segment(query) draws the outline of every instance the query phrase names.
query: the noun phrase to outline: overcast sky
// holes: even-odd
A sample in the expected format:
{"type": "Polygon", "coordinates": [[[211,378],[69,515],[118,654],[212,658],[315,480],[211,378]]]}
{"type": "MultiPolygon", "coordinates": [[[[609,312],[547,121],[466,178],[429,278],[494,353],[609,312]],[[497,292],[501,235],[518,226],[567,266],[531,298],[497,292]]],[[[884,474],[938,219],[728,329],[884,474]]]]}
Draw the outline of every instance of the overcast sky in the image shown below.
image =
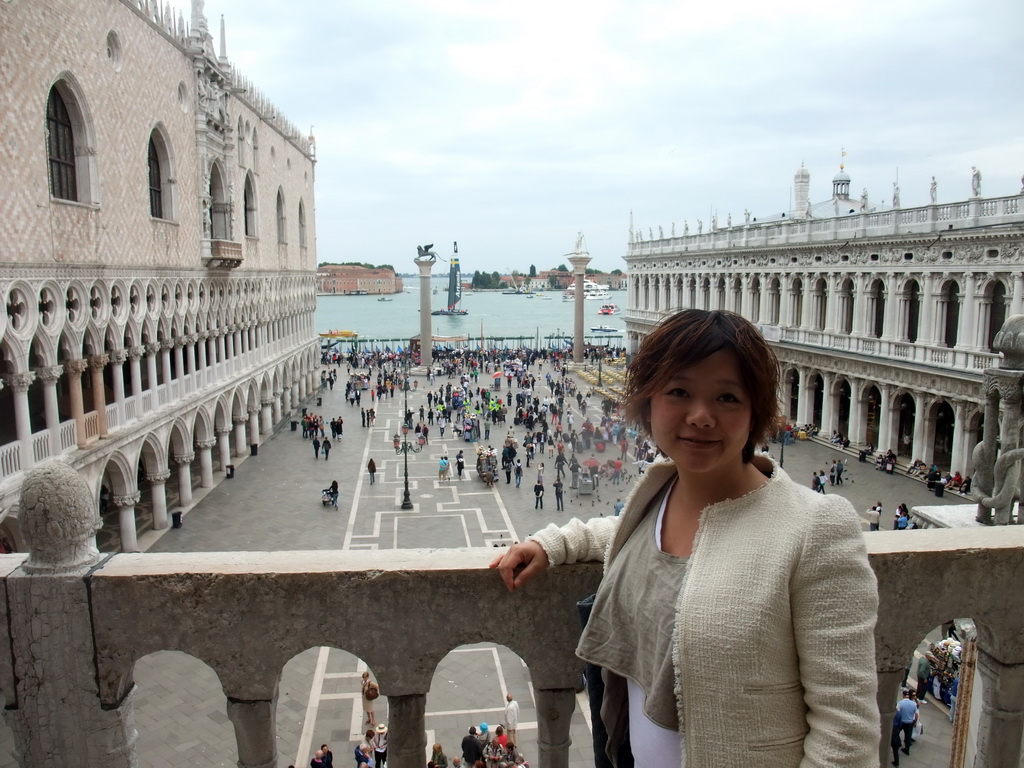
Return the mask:
{"type": "Polygon", "coordinates": [[[803,161],[811,174],[811,200],[828,199],[844,146],[853,198],[866,186],[873,202],[889,202],[898,171],[903,207],[925,204],[931,175],[937,176],[940,203],[968,197],[972,164],[981,170],[983,196],[1018,194],[1024,169],[1024,92],[1021,75],[1022,0],[902,0],[734,2],[635,0],[207,0],[205,11],[216,39],[220,14],[226,16],[228,56],[299,127],[313,127],[317,142],[316,216],[318,260],[391,263],[400,271],[414,271],[415,245],[432,242],[445,258],[457,239],[464,271],[552,269],[572,250],[577,232],[582,231],[595,268],[623,268],[631,210],[638,229],[677,228],[718,213],[720,227],[730,213],[740,222],[745,208],[760,216],[790,210],[793,174],[803,161]]]}

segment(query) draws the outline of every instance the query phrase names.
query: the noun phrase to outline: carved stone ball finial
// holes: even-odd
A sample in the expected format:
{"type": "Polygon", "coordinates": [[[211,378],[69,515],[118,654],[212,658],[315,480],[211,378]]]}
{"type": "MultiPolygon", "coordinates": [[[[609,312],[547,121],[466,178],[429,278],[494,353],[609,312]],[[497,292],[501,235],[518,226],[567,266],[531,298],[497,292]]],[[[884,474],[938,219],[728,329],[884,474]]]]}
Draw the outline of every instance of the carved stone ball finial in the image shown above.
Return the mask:
{"type": "Polygon", "coordinates": [[[71,467],[62,463],[52,463],[31,470],[23,483],[21,494],[21,527],[30,555],[23,568],[28,572],[60,573],[94,565],[99,557],[94,536],[101,524],[95,511],[91,493],[84,479],[71,467]]]}
{"type": "Polygon", "coordinates": [[[1024,370],[1024,315],[1013,315],[1007,319],[995,336],[992,347],[994,351],[1003,353],[1004,358],[1000,363],[999,368],[1014,370],[1024,370]]]}

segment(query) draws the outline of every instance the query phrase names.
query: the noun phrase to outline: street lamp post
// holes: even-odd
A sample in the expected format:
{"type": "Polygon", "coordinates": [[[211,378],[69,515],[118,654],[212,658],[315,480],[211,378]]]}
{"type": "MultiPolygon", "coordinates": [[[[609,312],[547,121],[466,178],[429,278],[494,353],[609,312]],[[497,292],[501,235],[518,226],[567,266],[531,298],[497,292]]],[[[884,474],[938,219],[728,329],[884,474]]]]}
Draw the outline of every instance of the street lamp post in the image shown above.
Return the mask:
{"type": "Polygon", "coordinates": [[[393,444],[396,454],[403,454],[404,491],[401,509],[406,510],[414,509],[409,490],[408,461],[408,455],[410,451],[417,453],[421,451],[425,442],[421,434],[417,443],[410,443],[407,439],[410,430],[410,426],[407,420],[408,408],[409,377],[407,372],[403,385],[404,403],[401,430],[401,436],[396,432],[393,437],[393,444]]]}

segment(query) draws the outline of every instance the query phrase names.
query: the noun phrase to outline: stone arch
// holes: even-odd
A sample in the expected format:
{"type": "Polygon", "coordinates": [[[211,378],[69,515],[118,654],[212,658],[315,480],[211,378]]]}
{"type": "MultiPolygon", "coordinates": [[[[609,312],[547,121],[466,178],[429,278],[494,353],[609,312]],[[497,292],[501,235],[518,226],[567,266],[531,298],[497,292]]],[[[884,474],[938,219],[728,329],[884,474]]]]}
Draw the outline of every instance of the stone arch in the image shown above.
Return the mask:
{"type": "Polygon", "coordinates": [[[231,202],[228,196],[228,184],[220,162],[215,160],[210,166],[208,195],[210,199],[210,218],[209,227],[210,237],[215,240],[230,240],[231,236],[230,227],[230,206],[231,202]]]}
{"type": "Polygon", "coordinates": [[[885,311],[888,298],[884,281],[880,278],[876,278],[871,282],[866,291],[868,323],[868,335],[875,338],[881,338],[885,330],[885,311]]]}
{"type": "Polygon", "coordinates": [[[992,346],[995,336],[1003,325],[1009,312],[1008,290],[1005,283],[1000,278],[994,278],[987,283],[982,291],[983,305],[985,312],[982,316],[983,320],[987,319],[987,324],[984,329],[985,335],[985,350],[995,351],[992,346]]]}
{"type": "Polygon", "coordinates": [[[956,347],[959,339],[960,311],[960,287],[956,279],[949,279],[944,282],[940,288],[939,295],[939,306],[940,316],[938,326],[941,334],[940,343],[949,348],[956,347]]]}
{"type": "Polygon", "coordinates": [[[168,448],[167,452],[170,457],[192,453],[194,440],[192,434],[191,425],[186,421],[185,414],[177,418],[172,422],[167,444],[168,448]]]}
{"type": "MultiPolygon", "coordinates": [[[[931,433],[931,443],[929,452],[929,458],[925,459],[954,471],[966,472],[966,467],[951,468],[951,462],[953,453],[956,422],[955,411],[947,401],[942,398],[929,404],[926,411],[931,433]]],[[[920,452],[916,445],[914,449],[920,452]]]]}
{"type": "Polygon", "coordinates": [[[897,444],[896,451],[898,456],[912,460],[913,443],[917,418],[923,418],[924,414],[918,414],[915,400],[911,392],[899,388],[892,396],[891,402],[896,418],[895,440],[897,444]]]}
{"type": "Polygon", "coordinates": [[[99,469],[98,476],[93,489],[95,506],[100,527],[96,535],[97,546],[101,552],[116,552],[122,550],[122,543],[120,509],[113,501],[118,497],[131,497],[138,492],[137,472],[134,467],[135,463],[120,451],[115,451],[99,469]],[[102,492],[105,486],[107,493],[102,492]]]}
{"type": "Polygon", "coordinates": [[[888,412],[888,403],[883,409],[882,395],[880,389],[874,384],[869,384],[862,389],[861,398],[864,426],[865,442],[869,445],[880,449],[879,442],[881,422],[884,412],[888,412]]]}
{"type": "Polygon", "coordinates": [[[906,279],[900,292],[901,299],[905,304],[904,322],[901,330],[900,339],[914,344],[918,339],[920,327],[921,299],[921,289],[917,278],[911,276],[906,279]]]}

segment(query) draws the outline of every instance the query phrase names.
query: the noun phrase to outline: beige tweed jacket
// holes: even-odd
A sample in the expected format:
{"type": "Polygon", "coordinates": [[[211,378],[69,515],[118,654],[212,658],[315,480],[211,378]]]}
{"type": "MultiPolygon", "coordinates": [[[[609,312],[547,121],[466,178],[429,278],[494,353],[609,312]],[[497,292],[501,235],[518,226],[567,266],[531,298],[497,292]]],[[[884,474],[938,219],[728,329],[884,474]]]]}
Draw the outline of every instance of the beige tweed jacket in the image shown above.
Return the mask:
{"type": "MultiPolygon", "coordinates": [[[[877,584],[868,563],[858,517],[849,502],[836,495],[822,495],[797,485],[772,460],[759,455],[753,461],[771,477],[766,485],[738,499],[720,502],[703,509],[684,585],[678,597],[673,657],[677,706],[689,768],[878,768],[879,735],[873,631],[877,615],[877,584]]],[[[595,560],[610,562],[639,523],[652,500],[675,475],[674,463],[661,459],[650,466],[633,491],[621,516],[572,521],[560,529],[552,524],[531,538],[542,544],[552,565],[595,560]]]]}

